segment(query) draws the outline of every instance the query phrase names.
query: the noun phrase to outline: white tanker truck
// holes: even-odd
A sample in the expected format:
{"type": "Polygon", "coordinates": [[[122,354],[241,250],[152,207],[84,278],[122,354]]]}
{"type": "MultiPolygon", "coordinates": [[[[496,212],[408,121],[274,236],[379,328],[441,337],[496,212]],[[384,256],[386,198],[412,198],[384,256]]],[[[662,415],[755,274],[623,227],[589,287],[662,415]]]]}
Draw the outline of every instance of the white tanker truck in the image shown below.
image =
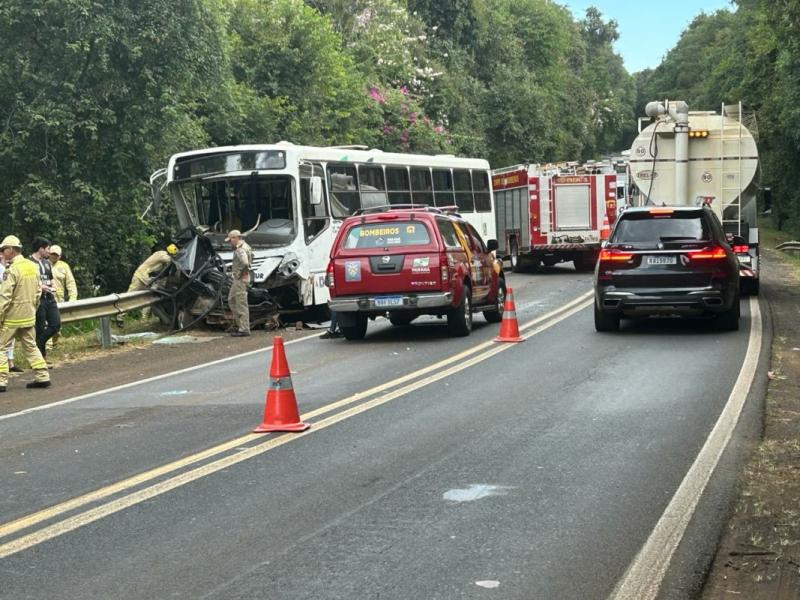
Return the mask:
{"type": "Polygon", "coordinates": [[[722,105],[720,113],[709,111],[690,111],[684,101],[650,102],[645,109],[649,123],[644,129],[640,118],[639,134],[631,147],[629,160],[630,178],[636,188],[632,205],[709,205],[718,216],[740,261],[740,279],[743,293],[757,294],[759,287],[759,245],[756,198],[760,189],[756,179],[758,160],[755,120],[751,117],[746,127],[741,105],[722,105]]]}

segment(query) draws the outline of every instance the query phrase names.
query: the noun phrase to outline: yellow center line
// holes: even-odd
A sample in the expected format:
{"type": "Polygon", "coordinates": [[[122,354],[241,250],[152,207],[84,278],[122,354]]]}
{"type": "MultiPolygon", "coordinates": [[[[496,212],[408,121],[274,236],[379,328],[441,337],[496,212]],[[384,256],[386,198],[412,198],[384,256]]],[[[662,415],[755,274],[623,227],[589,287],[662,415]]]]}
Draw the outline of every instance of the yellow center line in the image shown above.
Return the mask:
{"type": "MultiPolygon", "coordinates": [[[[23,517],[0,526],[0,539],[90,503],[98,501],[199,462],[224,453],[262,438],[264,434],[254,434],[250,433],[181,459],[144,472],[23,517]]],[[[498,346],[490,340],[428,366],[395,379],[301,415],[302,420],[315,418],[397,386],[458,361],[493,345],[497,351],[511,347],[511,345],[498,346]]],[[[594,292],[587,292],[564,305],[523,325],[520,330],[525,331],[567,310],[570,315],[583,308],[583,304],[594,292]],[[569,310],[578,305],[578,310],[569,310]]],[[[288,436],[281,436],[268,442],[265,451],[273,447],[268,445],[288,437],[280,445],[291,439],[299,439],[307,434],[293,434],[288,436]]],[[[320,429],[325,420],[314,424],[312,431],[320,429]]],[[[484,357],[477,357],[483,360],[497,353],[492,351],[484,357]]],[[[538,328],[526,336],[534,335],[544,329],[538,328]]],[[[410,386],[399,389],[404,393],[411,391],[410,386]]],[[[562,317],[546,326],[551,326],[566,317],[562,317]]],[[[254,448],[264,448],[263,444],[254,448]]],[[[239,457],[241,452],[232,456],[239,457]]],[[[429,383],[438,379],[429,379],[429,383]]],[[[467,366],[474,364],[471,360],[467,366]]],[[[218,464],[213,461],[210,465],[218,464]]]]}

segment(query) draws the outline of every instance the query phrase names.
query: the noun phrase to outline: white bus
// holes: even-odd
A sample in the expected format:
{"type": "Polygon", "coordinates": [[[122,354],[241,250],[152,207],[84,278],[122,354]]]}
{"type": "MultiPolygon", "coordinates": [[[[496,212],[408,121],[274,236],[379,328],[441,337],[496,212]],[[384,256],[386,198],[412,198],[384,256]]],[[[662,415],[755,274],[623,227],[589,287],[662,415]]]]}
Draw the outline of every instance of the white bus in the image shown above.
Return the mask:
{"type": "Polygon", "coordinates": [[[391,153],[360,147],[313,147],[282,142],[272,145],[250,145],[210,148],[176,154],[170,158],[167,168],[151,176],[156,202],[165,188],[174,203],[180,226],[208,238],[226,264],[230,265],[231,249],[223,242],[227,231],[239,228],[254,251],[254,285],[270,290],[283,308],[299,308],[327,304],[329,296],[324,280],[331,246],[343,219],[359,209],[396,204],[419,204],[439,207],[452,206],[487,239],[496,238],[489,164],[486,160],[461,158],[450,155],[422,155],[391,153]]]}

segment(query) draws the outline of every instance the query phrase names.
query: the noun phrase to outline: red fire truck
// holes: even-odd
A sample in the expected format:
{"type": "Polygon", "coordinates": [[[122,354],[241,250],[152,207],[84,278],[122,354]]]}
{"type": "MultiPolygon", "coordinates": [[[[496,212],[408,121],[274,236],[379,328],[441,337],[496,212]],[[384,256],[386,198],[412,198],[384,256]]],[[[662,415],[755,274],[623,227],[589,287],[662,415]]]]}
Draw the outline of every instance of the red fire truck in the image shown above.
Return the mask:
{"type": "Polygon", "coordinates": [[[609,237],[611,224],[616,220],[616,176],[613,166],[602,163],[543,165],[530,164],[516,165],[492,171],[499,255],[510,258],[513,272],[534,271],[541,265],[550,266],[560,262],[573,261],[577,271],[593,270],[599,251],[601,242],[609,237]]]}

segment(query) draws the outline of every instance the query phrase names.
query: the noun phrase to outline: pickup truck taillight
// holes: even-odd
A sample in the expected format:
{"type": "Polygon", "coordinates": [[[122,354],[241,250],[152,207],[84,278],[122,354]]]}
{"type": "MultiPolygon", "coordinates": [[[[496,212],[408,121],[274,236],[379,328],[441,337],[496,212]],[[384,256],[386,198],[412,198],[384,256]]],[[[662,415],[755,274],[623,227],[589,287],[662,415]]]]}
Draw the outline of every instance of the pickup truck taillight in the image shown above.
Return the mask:
{"type": "Polygon", "coordinates": [[[441,283],[447,283],[450,277],[448,264],[449,256],[445,252],[440,255],[441,283]]]}
{"type": "Polygon", "coordinates": [[[334,262],[330,261],[327,268],[325,279],[325,285],[330,288],[333,288],[335,283],[334,276],[334,262]]]}

